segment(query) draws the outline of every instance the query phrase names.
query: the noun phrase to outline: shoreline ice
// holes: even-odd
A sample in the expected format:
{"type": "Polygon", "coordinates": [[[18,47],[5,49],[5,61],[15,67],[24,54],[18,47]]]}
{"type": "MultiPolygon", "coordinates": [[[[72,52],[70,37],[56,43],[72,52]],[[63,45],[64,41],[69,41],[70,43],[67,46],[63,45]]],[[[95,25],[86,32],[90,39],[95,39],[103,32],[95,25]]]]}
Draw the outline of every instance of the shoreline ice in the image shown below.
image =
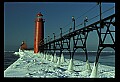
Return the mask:
{"type": "MultiPolygon", "coordinates": [[[[73,59],[73,71],[69,72],[71,71],[66,71],[68,68],[69,63],[70,59],[66,59],[65,57],[64,62],[59,62],[61,61],[57,62],[51,61],[52,55],[43,55],[42,53],[34,54],[33,51],[28,51],[28,50],[24,52],[15,53],[17,54],[21,54],[20,58],[6,69],[4,72],[4,77],[19,77],[36,78],[90,78],[90,76],[91,72],[88,70],[86,70],[86,62],[81,61],[73,59]]],[[[98,74],[97,78],[115,78],[115,67],[111,66],[101,65],[103,64],[98,63],[98,74]]],[[[91,69],[93,69],[93,67],[94,63],[90,63],[91,69]]],[[[59,59],[57,56],[57,60],[59,59]]]]}

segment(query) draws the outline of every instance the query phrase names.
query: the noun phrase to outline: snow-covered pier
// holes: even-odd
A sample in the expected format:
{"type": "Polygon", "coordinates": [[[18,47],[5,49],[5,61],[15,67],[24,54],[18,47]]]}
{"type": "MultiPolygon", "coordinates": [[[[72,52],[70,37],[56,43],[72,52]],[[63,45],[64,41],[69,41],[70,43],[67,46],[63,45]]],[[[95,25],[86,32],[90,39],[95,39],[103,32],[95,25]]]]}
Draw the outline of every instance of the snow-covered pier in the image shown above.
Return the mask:
{"type": "MultiPolygon", "coordinates": [[[[52,56],[52,54],[47,54],[39,53],[35,54],[34,51],[30,50],[27,50],[23,52],[15,52],[15,54],[19,54],[20,56],[20,58],[6,69],[4,72],[4,77],[18,77],[35,78],[92,78],[90,77],[92,72],[90,69],[86,68],[87,67],[87,63],[82,61],[77,60],[73,59],[72,61],[74,62],[71,62],[71,59],[66,59],[62,53],[61,58],[56,56],[57,55],[52,56]]],[[[98,66],[96,79],[97,78],[115,78],[115,67],[103,65],[102,66],[99,62],[98,66]]],[[[94,63],[89,63],[89,64],[91,68],[92,70],[94,66],[94,63]]]]}

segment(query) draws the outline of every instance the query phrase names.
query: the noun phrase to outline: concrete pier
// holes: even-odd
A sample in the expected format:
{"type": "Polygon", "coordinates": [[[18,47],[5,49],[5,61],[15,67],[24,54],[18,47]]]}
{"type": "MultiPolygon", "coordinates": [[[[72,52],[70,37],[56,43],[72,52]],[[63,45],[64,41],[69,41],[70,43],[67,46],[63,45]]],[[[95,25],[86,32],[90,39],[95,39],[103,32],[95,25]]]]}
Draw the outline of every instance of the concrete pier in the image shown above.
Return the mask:
{"type": "MultiPolygon", "coordinates": [[[[30,51],[29,50],[25,51],[21,53],[22,52],[19,52],[15,53],[21,55],[20,58],[7,68],[4,72],[4,77],[19,77],[36,78],[90,78],[90,74],[92,74],[86,70],[86,62],[80,61],[73,59],[74,63],[74,71],[72,72],[65,72],[68,68],[69,63],[70,59],[66,59],[65,57],[65,62],[63,63],[59,63],[61,64],[57,67],[56,68],[57,63],[53,61],[44,59],[43,54],[41,53],[34,53],[34,51],[30,51]]],[[[98,69],[98,78],[114,78],[115,76],[115,67],[108,66],[99,64],[98,69]]],[[[91,67],[91,69],[93,68],[94,64],[95,63],[90,63],[91,67]]]]}

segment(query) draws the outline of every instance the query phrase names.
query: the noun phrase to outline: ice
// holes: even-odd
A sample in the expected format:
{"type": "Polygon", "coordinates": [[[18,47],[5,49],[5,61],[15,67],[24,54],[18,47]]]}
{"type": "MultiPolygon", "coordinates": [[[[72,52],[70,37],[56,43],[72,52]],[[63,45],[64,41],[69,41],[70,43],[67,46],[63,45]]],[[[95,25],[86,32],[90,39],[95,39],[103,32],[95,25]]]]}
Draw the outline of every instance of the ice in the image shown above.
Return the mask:
{"type": "MultiPolygon", "coordinates": [[[[4,72],[4,77],[18,77],[35,78],[92,78],[89,76],[91,76],[94,66],[94,61],[93,63],[80,61],[80,60],[71,59],[67,59],[65,58],[63,63],[63,59],[62,61],[61,58],[56,56],[56,53],[54,56],[54,60],[53,62],[53,57],[52,55],[48,53],[46,54],[40,53],[34,54],[34,51],[30,50],[31,51],[27,50],[23,52],[15,52],[20,55],[22,54],[22,56],[20,56],[20,58],[7,68],[4,72]],[[52,62],[51,60],[52,57],[52,62]],[[47,56],[47,60],[46,58],[47,56]],[[70,71],[71,70],[73,71],[70,71]]],[[[97,76],[95,77],[91,77],[94,78],[115,78],[115,67],[104,65],[103,65],[99,63],[98,62],[97,76]]]]}

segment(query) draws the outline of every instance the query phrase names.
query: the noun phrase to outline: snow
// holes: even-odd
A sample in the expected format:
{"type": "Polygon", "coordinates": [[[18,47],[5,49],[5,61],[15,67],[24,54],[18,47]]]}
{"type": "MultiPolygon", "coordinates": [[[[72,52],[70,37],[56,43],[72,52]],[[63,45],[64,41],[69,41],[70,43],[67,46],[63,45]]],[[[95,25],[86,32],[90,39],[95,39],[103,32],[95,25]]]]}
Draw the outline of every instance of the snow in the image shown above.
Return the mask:
{"type": "MultiPolygon", "coordinates": [[[[85,62],[81,61],[73,59],[74,60],[69,59],[63,58],[65,56],[63,55],[62,54],[62,59],[63,59],[64,59],[64,63],[63,61],[62,62],[60,61],[61,59],[55,55],[55,59],[53,58],[51,54],[45,54],[47,55],[40,53],[34,54],[34,53],[31,49],[31,51],[29,50],[27,50],[23,52],[16,52],[13,54],[19,54],[20,56],[20,58],[6,69],[4,72],[4,77],[19,77],[36,78],[92,78],[90,77],[91,73],[91,70],[89,70],[90,68],[93,69],[94,65],[94,61],[93,63],[87,62],[89,61],[85,62]],[[89,66],[88,68],[88,64],[91,66],[90,67],[89,66]],[[56,59],[57,57],[57,61],[56,63],[56,59]]],[[[94,78],[115,78],[115,67],[104,65],[103,65],[99,63],[98,64],[98,68],[97,77],[94,78]]]]}

